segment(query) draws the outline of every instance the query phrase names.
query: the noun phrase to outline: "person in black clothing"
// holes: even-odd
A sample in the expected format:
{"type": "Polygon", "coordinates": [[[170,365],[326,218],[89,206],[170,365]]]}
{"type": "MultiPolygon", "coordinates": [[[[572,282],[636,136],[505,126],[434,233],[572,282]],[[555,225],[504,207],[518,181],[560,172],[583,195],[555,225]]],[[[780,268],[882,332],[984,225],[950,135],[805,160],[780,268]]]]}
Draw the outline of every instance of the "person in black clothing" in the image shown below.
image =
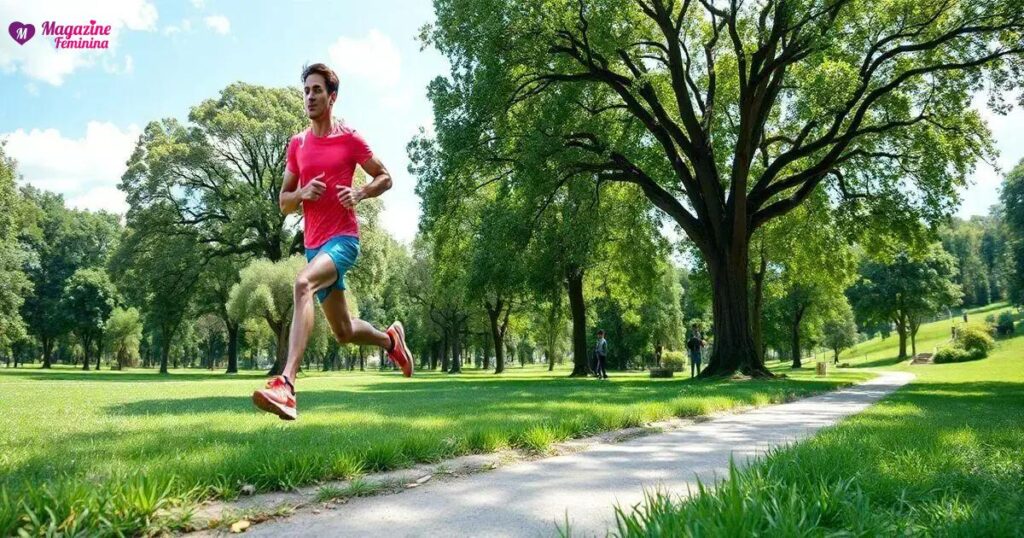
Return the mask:
{"type": "Polygon", "coordinates": [[[605,366],[607,354],[607,341],[603,330],[599,330],[597,333],[597,341],[594,352],[595,354],[595,373],[598,379],[609,379],[605,369],[605,366]]]}
{"type": "Polygon", "coordinates": [[[706,344],[699,327],[697,323],[693,323],[691,327],[690,335],[686,343],[687,348],[689,352],[689,356],[691,365],[691,377],[694,377],[700,373],[702,358],[702,349],[706,344]]]}

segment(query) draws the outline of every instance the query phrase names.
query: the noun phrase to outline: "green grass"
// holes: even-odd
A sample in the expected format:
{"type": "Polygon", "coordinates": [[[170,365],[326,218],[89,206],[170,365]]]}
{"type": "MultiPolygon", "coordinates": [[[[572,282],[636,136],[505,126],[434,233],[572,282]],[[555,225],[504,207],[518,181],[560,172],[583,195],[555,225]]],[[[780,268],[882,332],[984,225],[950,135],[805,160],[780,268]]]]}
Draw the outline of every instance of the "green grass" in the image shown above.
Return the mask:
{"type": "Polygon", "coordinates": [[[266,380],[258,374],[226,375],[181,371],[162,377],[149,371],[85,372],[68,369],[0,369],[0,404],[6,421],[0,435],[0,536],[20,529],[33,533],[141,534],[185,526],[184,518],[168,521],[160,513],[184,514],[200,500],[236,497],[243,485],[253,485],[257,491],[286,490],[330,479],[352,479],[363,473],[403,467],[418,462],[439,462],[457,455],[517,447],[541,452],[560,440],[676,416],[695,416],[743,405],[761,405],[829,389],[871,376],[864,372],[849,371],[818,380],[808,370],[788,373],[789,380],[692,382],[684,379],[650,380],[640,373],[616,374],[610,382],[566,378],[567,371],[547,372],[539,368],[513,369],[500,376],[471,371],[456,377],[427,372],[407,381],[395,375],[374,373],[312,374],[299,381],[299,421],[289,423],[253,410],[249,394],[266,380]]]}
{"type": "MultiPolygon", "coordinates": [[[[715,488],[702,488],[685,501],[660,493],[651,493],[646,503],[632,511],[619,513],[617,533],[622,536],[819,536],[842,535],[871,536],[918,535],[951,536],[1021,536],[1024,529],[1024,331],[1018,330],[1016,337],[1000,341],[988,358],[968,363],[912,366],[892,361],[889,368],[914,372],[918,379],[866,411],[795,446],[776,451],[749,468],[731,471],[729,479],[715,488]]],[[[881,362],[896,355],[896,347],[879,352],[881,362]]],[[[922,327],[922,334],[940,334],[935,327],[922,327]]]]}
{"type": "MultiPolygon", "coordinates": [[[[868,368],[892,365],[898,363],[898,335],[894,332],[887,338],[876,337],[844,351],[840,355],[840,362],[848,363],[852,367],[868,368]]],[[[952,334],[951,329],[954,324],[958,326],[963,324],[962,317],[954,317],[953,320],[944,320],[922,325],[917,336],[917,352],[922,353],[933,353],[941,346],[948,343],[952,334]]],[[[1015,321],[1020,322],[1024,317],[1024,313],[1020,313],[1004,303],[994,303],[986,306],[968,310],[969,323],[982,323],[988,315],[998,316],[1001,312],[1008,311],[1014,313],[1015,321]]],[[[910,341],[908,337],[907,354],[911,353],[910,341]]],[[[1022,334],[1019,327],[1018,334],[1022,334]]]]}

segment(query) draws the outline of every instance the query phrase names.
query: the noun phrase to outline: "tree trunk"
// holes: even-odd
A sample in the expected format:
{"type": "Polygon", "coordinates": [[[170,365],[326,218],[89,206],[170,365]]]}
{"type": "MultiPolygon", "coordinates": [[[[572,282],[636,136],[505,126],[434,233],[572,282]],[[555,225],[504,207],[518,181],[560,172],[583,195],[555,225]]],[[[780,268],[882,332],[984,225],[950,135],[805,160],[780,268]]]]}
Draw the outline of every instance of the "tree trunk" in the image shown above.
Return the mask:
{"type": "Polygon", "coordinates": [[[359,346],[359,371],[365,371],[365,346],[359,346]]]}
{"type": "Polygon", "coordinates": [[[237,373],[238,369],[238,343],[239,327],[237,323],[231,323],[227,323],[228,337],[228,363],[226,373],[231,374],[237,373]]]}
{"type": "Polygon", "coordinates": [[[495,340],[492,334],[489,338],[485,338],[483,353],[483,360],[482,362],[484,370],[490,370],[490,354],[491,346],[495,340]]]}
{"type": "Polygon", "coordinates": [[[459,324],[456,323],[452,332],[451,339],[451,347],[452,355],[451,368],[446,371],[450,374],[454,374],[461,373],[461,348],[459,338],[459,324]]]}
{"type": "Polygon", "coordinates": [[[288,339],[289,323],[281,322],[278,327],[271,327],[277,336],[276,341],[275,361],[268,373],[269,376],[281,375],[283,373],[287,358],[288,348],[288,339]]]}
{"type": "Polygon", "coordinates": [[[450,341],[448,331],[447,329],[443,332],[445,332],[441,349],[441,362],[440,366],[442,371],[446,372],[449,367],[449,357],[450,341]]]}
{"type": "Polygon", "coordinates": [[[912,357],[916,357],[916,335],[920,326],[920,321],[911,321],[910,328],[911,350],[912,357]]]}
{"type": "Polygon", "coordinates": [[[584,269],[573,267],[568,270],[566,282],[572,320],[574,365],[570,377],[586,377],[589,373],[589,366],[587,358],[586,339],[586,315],[583,291],[583,285],[584,269]]]}
{"type": "Polygon", "coordinates": [[[104,340],[102,332],[97,339],[97,344],[96,348],[97,354],[96,358],[97,360],[95,370],[98,371],[100,370],[101,360],[103,352],[103,348],[104,340]]]}
{"type": "Polygon", "coordinates": [[[161,352],[160,365],[159,374],[168,374],[168,362],[170,345],[169,338],[164,338],[161,344],[161,352]]]}
{"type": "Polygon", "coordinates": [[[489,302],[486,304],[486,308],[490,323],[491,332],[491,336],[495,344],[495,374],[500,374],[504,372],[505,362],[503,348],[503,332],[499,326],[499,320],[503,304],[500,298],[493,308],[489,302]]]}
{"type": "Polygon", "coordinates": [[[82,371],[89,371],[90,367],[90,362],[91,358],[89,354],[90,348],[92,347],[90,339],[84,337],[82,338],[83,356],[83,364],[82,371]]]}
{"type": "Polygon", "coordinates": [[[799,320],[792,325],[791,340],[792,368],[797,369],[802,367],[800,340],[799,320]]]}
{"type": "Polygon", "coordinates": [[[908,334],[906,324],[901,318],[896,324],[896,326],[899,338],[899,352],[898,359],[904,359],[907,357],[907,338],[908,334]]]}
{"type": "Polygon", "coordinates": [[[762,324],[763,318],[763,309],[764,281],[767,263],[767,259],[764,253],[762,243],[759,255],[760,259],[757,270],[752,272],[753,294],[753,300],[751,316],[751,327],[752,337],[759,362],[764,363],[764,350],[762,324]]]}
{"type": "Polygon", "coordinates": [[[730,375],[737,370],[753,377],[774,377],[765,367],[757,353],[751,333],[750,316],[750,305],[748,293],[748,243],[738,246],[729,253],[721,252],[705,254],[713,288],[713,300],[714,344],[708,365],[698,376],[704,378],[730,375]]]}
{"type": "Polygon", "coordinates": [[[53,342],[52,338],[44,337],[42,340],[43,362],[41,367],[47,369],[51,368],[52,360],[53,342]]]}
{"type": "Polygon", "coordinates": [[[800,327],[803,315],[805,311],[805,307],[798,307],[794,312],[794,316],[792,320],[792,332],[791,336],[792,354],[793,361],[792,364],[792,368],[801,368],[802,364],[800,334],[800,327]]]}

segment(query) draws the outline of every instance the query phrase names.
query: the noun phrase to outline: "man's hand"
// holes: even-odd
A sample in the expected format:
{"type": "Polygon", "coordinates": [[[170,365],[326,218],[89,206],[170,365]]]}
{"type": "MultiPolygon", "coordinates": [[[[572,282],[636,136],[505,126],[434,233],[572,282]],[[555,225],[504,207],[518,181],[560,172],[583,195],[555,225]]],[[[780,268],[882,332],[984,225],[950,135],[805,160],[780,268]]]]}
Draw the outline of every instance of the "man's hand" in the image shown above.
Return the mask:
{"type": "Polygon", "coordinates": [[[317,201],[322,196],[326,189],[326,183],[320,180],[326,175],[322,173],[313,178],[304,186],[300,190],[301,199],[307,201],[317,201]]]}
{"type": "Polygon", "coordinates": [[[342,205],[348,208],[352,209],[365,197],[361,189],[359,190],[352,189],[351,187],[343,185],[338,185],[338,198],[342,205]]]}

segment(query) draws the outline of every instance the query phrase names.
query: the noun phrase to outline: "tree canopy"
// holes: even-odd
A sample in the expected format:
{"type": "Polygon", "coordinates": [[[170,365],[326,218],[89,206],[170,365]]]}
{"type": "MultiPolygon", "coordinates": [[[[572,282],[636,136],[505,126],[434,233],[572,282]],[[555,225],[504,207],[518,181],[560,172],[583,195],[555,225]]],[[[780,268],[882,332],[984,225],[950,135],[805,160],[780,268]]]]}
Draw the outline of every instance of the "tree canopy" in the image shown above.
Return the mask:
{"type": "Polygon", "coordinates": [[[707,373],[712,376],[738,370],[767,376],[751,338],[747,273],[750,236],[760,227],[800,206],[815,192],[827,188],[838,207],[850,214],[887,220],[891,227],[916,227],[921,219],[935,223],[955,207],[958,190],[977,158],[991,153],[990,134],[968,101],[985,84],[996,93],[1021,83],[1024,18],[1019,1],[954,1],[935,3],[824,0],[739,2],[638,0],[634,2],[569,0],[491,2],[480,0],[435,0],[436,24],[426,29],[423,38],[448,57],[453,72],[432,85],[438,138],[451,136],[490,163],[534,164],[548,174],[502,174],[503,166],[480,166],[509,181],[542,183],[557,191],[572,177],[634,184],[684,231],[703,254],[714,286],[715,347],[707,373]]]}

